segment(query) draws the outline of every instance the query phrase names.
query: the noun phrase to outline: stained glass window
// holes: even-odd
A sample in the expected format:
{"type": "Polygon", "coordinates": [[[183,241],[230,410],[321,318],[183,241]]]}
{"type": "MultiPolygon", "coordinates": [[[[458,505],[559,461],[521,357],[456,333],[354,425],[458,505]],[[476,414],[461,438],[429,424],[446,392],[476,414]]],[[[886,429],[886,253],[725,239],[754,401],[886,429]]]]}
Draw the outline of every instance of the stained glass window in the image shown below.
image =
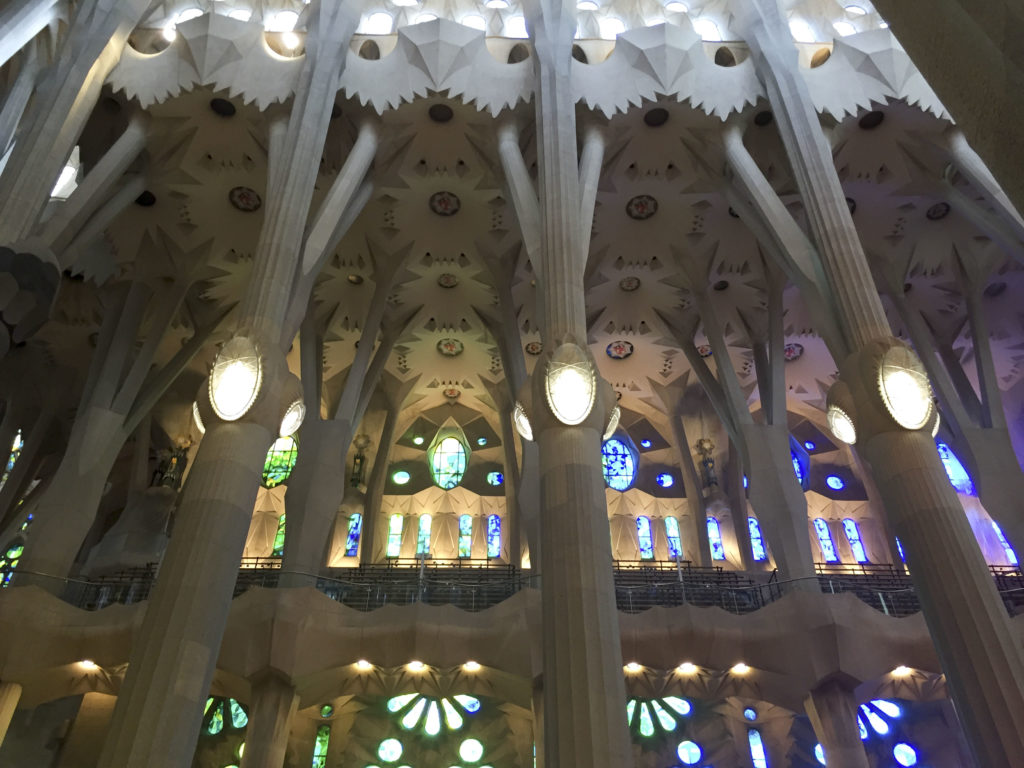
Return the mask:
{"type": "Polygon", "coordinates": [[[496,471],[492,471],[487,474],[486,479],[487,483],[492,486],[499,486],[503,484],[504,480],[503,473],[496,471]]]}
{"type": "Polygon", "coordinates": [[[431,525],[432,519],[429,514],[422,514],[419,518],[417,544],[417,548],[416,552],[417,556],[430,556],[430,545],[431,525]]]}
{"type": "Polygon", "coordinates": [[[752,554],[754,561],[759,562],[764,562],[767,558],[762,536],[758,520],[753,517],[748,517],[748,527],[750,538],[752,554]]]}
{"type": "Polygon", "coordinates": [[[285,544],[286,526],[286,515],[282,514],[278,520],[277,528],[273,544],[272,557],[282,557],[285,544]]]}
{"type": "Polygon", "coordinates": [[[297,456],[297,442],[293,436],[279,437],[271,447],[266,457],[262,477],[264,487],[272,488],[285,482],[288,478],[295,464],[297,456]]]}
{"type": "Polygon", "coordinates": [[[605,441],[602,450],[603,471],[607,485],[614,490],[624,491],[631,487],[635,479],[636,473],[636,468],[633,456],[628,446],[616,437],[605,441]]]}
{"type": "Polygon", "coordinates": [[[627,725],[634,736],[649,738],[656,735],[663,736],[674,731],[684,724],[682,718],[690,714],[692,707],[687,700],[674,696],[667,696],[657,699],[649,699],[631,698],[626,705],[627,725]]]}
{"type": "Polygon", "coordinates": [[[860,534],[858,525],[853,519],[847,518],[842,521],[845,534],[847,538],[855,559],[859,563],[865,563],[869,562],[860,534]]]}
{"type": "Polygon", "coordinates": [[[940,440],[936,440],[936,446],[941,460],[951,484],[958,493],[972,496],[976,496],[976,490],[972,479],[966,469],[948,445],[940,440]]]}
{"type": "Polygon", "coordinates": [[[487,550],[488,558],[499,558],[501,555],[502,544],[501,539],[501,517],[497,514],[491,514],[487,520],[487,550]]]}
{"type": "Polygon", "coordinates": [[[386,702],[388,711],[399,716],[399,722],[404,730],[419,730],[425,735],[433,737],[439,735],[442,730],[455,731],[462,729],[468,716],[476,714],[480,709],[480,700],[472,696],[462,694],[438,698],[417,693],[410,693],[393,697],[386,702]]]}
{"type": "Polygon", "coordinates": [[[839,562],[832,537],[827,522],[821,518],[816,518],[813,523],[818,539],[823,558],[826,563],[835,563],[839,562]]]}
{"type": "Polygon", "coordinates": [[[650,519],[645,516],[639,516],[637,520],[638,539],[641,559],[646,560],[652,560],[654,556],[653,542],[650,519]]]}
{"type": "Polygon", "coordinates": [[[665,517],[665,524],[668,547],[669,557],[673,559],[682,559],[683,557],[678,521],[675,517],[665,517]]]}
{"type": "Polygon", "coordinates": [[[472,557],[472,539],[473,517],[468,514],[464,514],[459,517],[458,557],[463,558],[467,558],[472,557]]]}
{"type": "Polygon", "coordinates": [[[400,557],[404,519],[403,515],[395,514],[390,517],[388,535],[388,541],[386,551],[386,557],[400,557]]]}
{"type": "Polygon", "coordinates": [[[714,516],[708,516],[707,521],[708,535],[712,558],[714,561],[723,561],[726,559],[719,521],[714,516]]]}
{"type": "Polygon", "coordinates": [[[695,742],[687,740],[680,743],[677,748],[677,754],[684,765],[694,765],[698,763],[702,756],[702,750],[695,742]]]}
{"type": "Polygon", "coordinates": [[[358,555],[359,546],[361,535],[362,516],[358,513],[353,513],[349,519],[347,539],[346,543],[345,556],[353,557],[358,555]]]}
{"type": "Polygon", "coordinates": [[[446,490],[454,488],[461,482],[466,468],[467,457],[465,447],[459,439],[453,436],[443,438],[435,448],[431,458],[431,470],[435,484],[446,490]]]}
{"type": "MultiPolygon", "coordinates": [[[[860,705],[857,712],[857,720],[860,738],[870,744],[868,752],[882,752],[887,753],[891,750],[892,757],[898,766],[909,768],[918,765],[918,749],[903,740],[899,721],[903,713],[901,705],[894,701],[881,699],[877,699],[860,705]]],[[[820,765],[826,765],[824,750],[819,743],[815,748],[815,755],[820,765]]],[[[892,764],[885,761],[886,766],[892,764]]]]}
{"type": "Polygon", "coordinates": [[[795,451],[791,451],[791,456],[794,473],[798,481],[803,485],[804,481],[804,471],[799,456],[795,451]]]}
{"type": "Polygon", "coordinates": [[[768,768],[768,764],[767,757],[760,732],[756,729],[750,729],[748,732],[748,739],[752,763],[754,768],[768,768]]]}
{"type": "Polygon", "coordinates": [[[6,465],[0,478],[0,489],[2,489],[6,482],[8,477],[20,455],[23,447],[22,433],[19,428],[12,443],[11,450],[6,465]]]}
{"type": "Polygon", "coordinates": [[[226,729],[230,731],[238,731],[246,728],[248,721],[247,714],[241,705],[235,699],[216,697],[208,697],[204,710],[203,727],[203,733],[211,736],[219,734],[226,729]]]}
{"type": "Polygon", "coordinates": [[[903,548],[901,543],[898,537],[894,537],[895,542],[897,549],[901,562],[905,562],[905,556],[903,548]]]}
{"type": "Polygon", "coordinates": [[[995,521],[991,521],[991,524],[1002,546],[1007,560],[1010,565],[1018,566],[1018,559],[1013,548],[1005,537],[999,526],[995,521]]]}
{"type": "Polygon", "coordinates": [[[330,725],[323,724],[318,727],[316,734],[312,763],[312,768],[326,768],[327,762],[327,758],[331,729],[330,725]]]}

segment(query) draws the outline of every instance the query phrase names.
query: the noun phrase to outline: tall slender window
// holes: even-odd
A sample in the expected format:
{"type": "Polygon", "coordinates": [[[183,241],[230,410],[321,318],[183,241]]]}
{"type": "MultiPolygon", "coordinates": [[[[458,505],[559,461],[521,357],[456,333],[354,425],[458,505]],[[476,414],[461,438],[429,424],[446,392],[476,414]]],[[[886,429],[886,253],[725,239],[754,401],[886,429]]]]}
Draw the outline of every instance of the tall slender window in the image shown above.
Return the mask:
{"type": "Polygon", "coordinates": [[[637,520],[638,540],[639,544],[640,556],[642,560],[652,560],[654,556],[653,542],[650,518],[645,516],[639,516],[637,520]]]}
{"type": "Polygon", "coordinates": [[[767,757],[760,732],[756,729],[750,729],[748,732],[748,740],[753,768],[768,768],[768,762],[767,757]]]}
{"type": "Polygon", "coordinates": [[[707,521],[708,535],[711,551],[712,559],[716,561],[724,561],[726,558],[721,533],[719,521],[714,516],[708,516],[707,521]]]}
{"type": "Polygon", "coordinates": [[[799,456],[795,451],[791,451],[791,456],[794,473],[798,481],[802,485],[804,482],[804,471],[799,456]]]}
{"type": "Polygon", "coordinates": [[[468,558],[472,557],[472,536],[473,520],[471,515],[464,514],[459,517],[458,557],[463,558],[468,558]]]}
{"type": "Polygon", "coordinates": [[[1014,550],[1005,537],[998,524],[994,521],[990,522],[1003,548],[1008,563],[1015,566],[1019,564],[1014,550]]]}
{"type": "Polygon", "coordinates": [[[767,558],[759,522],[755,517],[748,517],[748,527],[750,538],[752,555],[755,562],[764,562],[767,558]]]}
{"type": "Polygon", "coordinates": [[[277,528],[273,544],[272,557],[282,557],[285,543],[286,515],[282,514],[279,519],[277,528]]]}
{"type": "Polygon", "coordinates": [[[419,518],[417,543],[416,556],[430,556],[431,515],[427,514],[423,514],[419,518]]]}
{"type": "Polygon", "coordinates": [[[847,538],[855,559],[859,563],[867,563],[869,562],[860,534],[858,525],[853,519],[847,518],[842,521],[845,534],[847,538]]]}
{"type": "Polygon", "coordinates": [[[683,557],[678,521],[675,517],[665,517],[665,526],[670,559],[682,559],[683,557]]]}
{"type": "Polygon", "coordinates": [[[23,447],[22,433],[19,428],[14,438],[8,460],[0,477],[0,489],[2,489],[8,477],[20,455],[23,447]]]}
{"type": "Polygon", "coordinates": [[[821,518],[816,518],[813,523],[819,542],[820,547],[825,563],[837,563],[839,561],[834,544],[827,522],[821,518]]]}
{"type": "Polygon", "coordinates": [[[388,536],[388,541],[386,551],[386,556],[390,558],[399,557],[401,551],[402,537],[404,522],[404,517],[400,514],[395,514],[390,517],[388,536]]]}
{"type": "Polygon", "coordinates": [[[351,557],[358,555],[359,546],[361,535],[361,528],[362,518],[359,513],[353,513],[349,519],[348,531],[346,544],[345,555],[351,557]]]}
{"type": "Polygon", "coordinates": [[[495,514],[491,514],[487,520],[487,550],[488,558],[499,558],[501,555],[502,542],[501,541],[501,519],[499,515],[495,514]]]}
{"type": "Polygon", "coordinates": [[[316,733],[312,763],[312,768],[326,768],[331,726],[324,724],[319,726],[316,733]]]}
{"type": "Polygon", "coordinates": [[[898,537],[894,537],[897,550],[898,554],[900,558],[901,562],[905,562],[906,559],[902,545],[898,537]]]}

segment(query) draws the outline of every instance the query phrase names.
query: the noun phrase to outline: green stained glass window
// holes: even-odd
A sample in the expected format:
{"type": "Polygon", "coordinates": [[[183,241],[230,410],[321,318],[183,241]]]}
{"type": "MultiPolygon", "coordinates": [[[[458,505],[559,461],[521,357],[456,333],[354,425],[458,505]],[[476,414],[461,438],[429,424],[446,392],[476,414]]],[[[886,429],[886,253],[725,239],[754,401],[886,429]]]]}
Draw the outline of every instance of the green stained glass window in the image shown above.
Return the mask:
{"type": "Polygon", "coordinates": [[[295,464],[297,456],[297,440],[292,436],[278,438],[268,452],[265,462],[262,478],[264,487],[272,488],[287,481],[295,464]]]}
{"type": "Polygon", "coordinates": [[[435,484],[446,490],[454,488],[461,482],[466,469],[467,455],[465,447],[459,439],[453,436],[448,436],[441,440],[439,444],[435,447],[430,459],[432,473],[435,484]]]}
{"type": "Polygon", "coordinates": [[[213,736],[226,731],[240,731],[246,728],[248,721],[247,713],[241,705],[235,699],[216,697],[209,697],[206,702],[203,723],[203,733],[213,736]]]}
{"type": "Polygon", "coordinates": [[[273,545],[272,556],[277,557],[282,557],[285,542],[286,524],[286,515],[282,514],[279,519],[274,541],[273,545]]]}
{"type": "Polygon", "coordinates": [[[312,761],[312,768],[326,768],[331,727],[328,725],[320,725],[317,730],[314,746],[314,751],[312,761]]]}
{"type": "Polygon", "coordinates": [[[0,480],[0,489],[4,486],[8,477],[19,457],[23,447],[23,443],[21,430],[19,428],[13,441],[10,454],[0,480]]]}
{"type": "Polygon", "coordinates": [[[646,739],[659,735],[664,736],[675,731],[680,727],[682,718],[691,712],[691,705],[684,699],[671,696],[658,699],[643,699],[633,698],[628,701],[626,707],[627,723],[634,736],[646,739]]]}
{"type": "Polygon", "coordinates": [[[422,556],[426,557],[430,555],[430,547],[431,525],[432,519],[429,514],[424,514],[419,517],[417,543],[417,548],[416,552],[417,556],[422,556]]]}
{"type": "Polygon", "coordinates": [[[416,730],[430,737],[438,736],[443,730],[454,731],[462,729],[468,716],[474,715],[481,708],[479,699],[466,695],[438,698],[414,693],[401,695],[389,699],[387,703],[388,711],[397,715],[402,728],[409,731],[416,730]]]}
{"type": "Polygon", "coordinates": [[[233,699],[229,699],[229,704],[231,716],[231,723],[233,728],[238,729],[245,728],[248,722],[248,719],[246,714],[238,702],[233,699]]]}
{"type": "Polygon", "coordinates": [[[395,514],[390,517],[389,523],[388,538],[386,553],[387,557],[391,558],[400,556],[402,540],[402,535],[404,523],[404,517],[400,514],[395,514]]]}
{"type": "Polygon", "coordinates": [[[473,520],[471,515],[467,514],[462,514],[459,519],[458,557],[463,558],[468,558],[472,556],[472,534],[473,520]]]}

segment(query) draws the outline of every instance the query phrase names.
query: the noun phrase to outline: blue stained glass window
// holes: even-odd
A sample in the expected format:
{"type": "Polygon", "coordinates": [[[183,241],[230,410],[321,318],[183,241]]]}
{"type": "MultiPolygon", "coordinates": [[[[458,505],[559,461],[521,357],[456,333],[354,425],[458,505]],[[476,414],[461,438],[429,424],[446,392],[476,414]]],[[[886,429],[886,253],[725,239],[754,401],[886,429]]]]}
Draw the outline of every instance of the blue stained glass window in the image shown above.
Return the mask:
{"type": "Polygon", "coordinates": [[[472,536],[473,520],[471,515],[464,514],[459,517],[458,557],[463,558],[468,558],[472,556],[472,536]]]}
{"type": "Polygon", "coordinates": [[[653,542],[650,519],[645,516],[639,516],[637,520],[638,539],[641,559],[646,560],[650,560],[654,558],[653,542]]]}
{"type": "Polygon", "coordinates": [[[434,481],[438,486],[446,490],[454,488],[460,483],[465,472],[467,459],[465,447],[459,439],[453,436],[448,436],[441,440],[435,448],[431,458],[431,469],[434,481]]]}
{"type": "Polygon", "coordinates": [[[386,557],[399,557],[401,551],[403,527],[404,527],[404,517],[400,514],[395,514],[390,517],[386,553],[386,557]]]}
{"type": "Polygon", "coordinates": [[[995,521],[990,521],[1003,549],[1008,563],[1015,566],[1019,564],[1014,550],[1005,537],[999,526],[995,521]]]}
{"type": "Polygon", "coordinates": [[[616,437],[605,441],[602,449],[604,477],[608,486],[615,490],[624,491],[631,487],[635,479],[636,469],[634,458],[628,446],[616,437]]]}
{"type": "Polygon", "coordinates": [[[486,479],[489,485],[493,486],[497,486],[502,485],[504,481],[503,474],[497,471],[492,471],[487,474],[486,479]]]}
{"type": "Polygon", "coordinates": [[[804,482],[804,474],[800,458],[795,451],[791,451],[791,456],[794,473],[798,481],[802,485],[804,482]]]}
{"type": "Polygon", "coordinates": [[[700,760],[702,755],[702,751],[698,745],[692,741],[682,741],[677,748],[677,753],[681,761],[686,765],[696,765],[700,760]]]}
{"type": "Polygon", "coordinates": [[[667,473],[659,473],[656,478],[656,481],[659,486],[666,488],[670,487],[674,485],[674,478],[671,474],[667,473]]]}
{"type": "Polygon", "coordinates": [[[711,551],[712,559],[716,561],[722,561],[726,559],[719,521],[714,516],[708,516],[707,521],[708,535],[711,551]]]}
{"type": "Polygon", "coordinates": [[[639,442],[643,448],[647,449],[652,447],[652,442],[648,439],[643,439],[639,442]]]}
{"type": "Polygon", "coordinates": [[[907,743],[898,743],[893,748],[893,755],[896,761],[900,765],[908,768],[917,765],[918,759],[916,750],[907,743]]]}
{"type": "Polygon", "coordinates": [[[898,537],[894,537],[895,542],[897,549],[901,562],[905,562],[905,557],[901,542],[898,537]]]}
{"type": "Polygon", "coordinates": [[[827,765],[824,751],[823,747],[820,743],[815,746],[814,753],[815,757],[819,764],[823,766],[827,765]]]}
{"type": "Polygon", "coordinates": [[[487,536],[488,558],[499,558],[501,555],[501,519],[499,515],[495,514],[491,514],[488,518],[487,523],[487,536]]]}
{"type": "Polygon", "coordinates": [[[345,555],[351,557],[358,555],[361,531],[362,516],[358,513],[353,513],[350,517],[349,521],[345,555]]]}
{"type": "Polygon", "coordinates": [[[842,478],[837,475],[831,474],[826,477],[826,485],[833,490],[841,490],[845,487],[845,483],[842,478]]]}
{"type": "Polygon", "coordinates": [[[755,768],[768,768],[768,762],[766,753],[760,732],[756,729],[750,729],[748,732],[748,739],[752,763],[755,768]]]}
{"type": "Polygon", "coordinates": [[[753,558],[756,562],[764,562],[767,558],[766,553],[758,520],[753,517],[748,517],[748,528],[750,536],[752,554],[753,558]]]}
{"type": "Polygon", "coordinates": [[[806,450],[811,451],[815,450],[816,446],[815,442],[809,441],[805,441],[804,446],[806,450]]]}
{"type": "Polygon", "coordinates": [[[825,563],[835,563],[839,562],[832,537],[827,523],[823,518],[818,518],[812,521],[819,541],[819,544],[825,563]]]}
{"type": "Polygon", "coordinates": [[[858,525],[853,519],[847,518],[842,521],[844,530],[855,559],[859,563],[867,563],[869,562],[860,534],[858,525]]]}
{"type": "Polygon", "coordinates": [[[286,525],[286,515],[282,514],[279,519],[272,550],[272,557],[282,557],[285,543],[286,525]]]}
{"type": "Polygon", "coordinates": [[[668,544],[669,557],[673,559],[681,559],[683,556],[678,522],[675,517],[668,517],[664,519],[668,544]]]}
{"type": "Polygon", "coordinates": [[[948,445],[942,441],[936,439],[936,446],[942,463],[951,484],[958,493],[972,496],[976,496],[976,490],[972,479],[966,469],[948,445]]]}
{"type": "Polygon", "coordinates": [[[425,513],[419,517],[417,543],[417,548],[416,552],[417,556],[430,556],[431,515],[425,513]]]}

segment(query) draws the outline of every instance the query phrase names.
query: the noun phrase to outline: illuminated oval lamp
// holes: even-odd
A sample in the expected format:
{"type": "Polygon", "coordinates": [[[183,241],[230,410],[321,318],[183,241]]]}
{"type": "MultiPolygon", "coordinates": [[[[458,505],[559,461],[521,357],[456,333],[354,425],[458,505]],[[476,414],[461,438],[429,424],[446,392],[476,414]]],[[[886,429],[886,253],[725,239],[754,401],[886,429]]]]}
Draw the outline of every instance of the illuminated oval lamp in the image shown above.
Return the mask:
{"type": "Polygon", "coordinates": [[[884,403],[892,418],[901,426],[909,430],[921,429],[932,417],[933,405],[930,387],[925,370],[918,357],[910,350],[902,346],[893,346],[884,354],[878,373],[878,387],[884,403]]]}
{"type": "Polygon", "coordinates": [[[849,445],[855,444],[857,435],[853,421],[847,413],[842,409],[835,405],[829,405],[827,413],[827,422],[830,430],[835,437],[842,442],[849,445]]]}
{"type": "Polygon", "coordinates": [[[553,414],[565,425],[574,426],[583,422],[593,409],[596,393],[596,378],[588,358],[579,347],[571,343],[565,343],[556,349],[549,364],[545,381],[545,391],[548,404],[553,414]]]}
{"type": "Polygon", "coordinates": [[[248,337],[236,336],[226,343],[215,360],[209,381],[209,394],[212,407],[218,416],[225,421],[234,421],[242,417],[251,408],[259,393],[262,382],[262,363],[257,345],[248,337]]]}
{"type": "Polygon", "coordinates": [[[303,423],[306,412],[306,408],[301,399],[293,402],[288,408],[282,420],[280,428],[280,437],[286,437],[294,435],[299,429],[303,423]]]}
{"type": "Polygon", "coordinates": [[[514,409],[513,416],[513,420],[517,431],[525,440],[533,441],[534,438],[531,424],[523,406],[517,402],[514,409]]]}
{"type": "Polygon", "coordinates": [[[192,412],[194,421],[200,433],[201,434],[205,434],[206,430],[202,420],[197,402],[193,401],[192,412]]]}
{"type": "Polygon", "coordinates": [[[608,440],[615,432],[619,424],[621,416],[621,410],[619,406],[615,405],[612,411],[605,431],[602,438],[604,440],[608,440]]]}

